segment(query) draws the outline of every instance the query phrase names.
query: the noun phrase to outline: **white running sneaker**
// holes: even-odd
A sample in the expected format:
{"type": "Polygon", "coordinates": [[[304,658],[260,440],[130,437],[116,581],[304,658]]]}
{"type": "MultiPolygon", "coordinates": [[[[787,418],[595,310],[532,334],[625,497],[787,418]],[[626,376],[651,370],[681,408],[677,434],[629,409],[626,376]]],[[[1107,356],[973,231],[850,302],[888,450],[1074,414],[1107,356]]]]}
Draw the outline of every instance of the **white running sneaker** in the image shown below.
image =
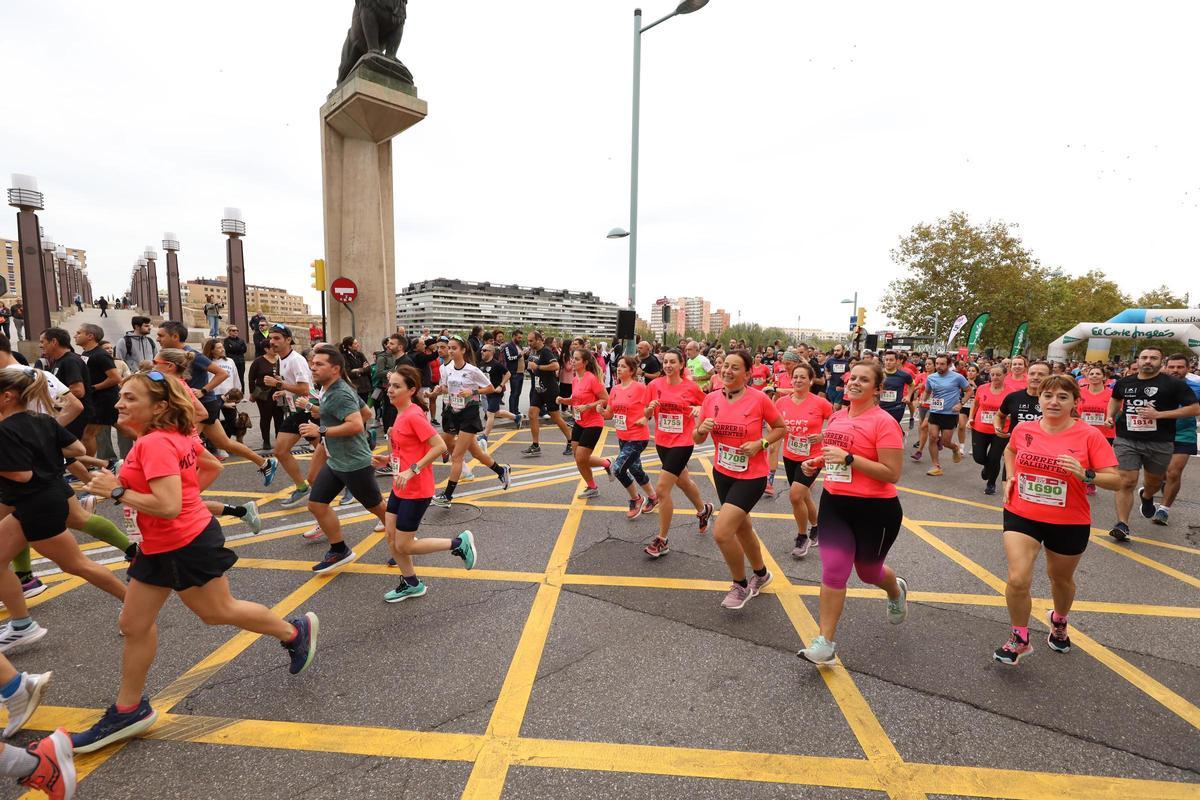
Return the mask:
{"type": "Polygon", "coordinates": [[[32,644],[45,636],[48,630],[35,621],[28,626],[19,630],[13,628],[11,622],[5,624],[0,629],[0,652],[5,652],[32,644]]]}
{"type": "Polygon", "coordinates": [[[40,703],[43,692],[50,682],[53,676],[52,671],[40,674],[21,673],[20,684],[16,692],[10,697],[2,701],[8,712],[8,724],[3,731],[3,738],[8,738],[20,730],[32,715],[40,703]]]}
{"type": "Polygon", "coordinates": [[[319,524],[314,526],[310,529],[302,533],[301,536],[304,540],[311,542],[316,541],[325,537],[325,535],[319,524]]]}
{"type": "Polygon", "coordinates": [[[836,663],[836,643],[827,640],[822,636],[818,635],[812,641],[808,647],[797,652],[798,656],[818,665],[831,665],[836,663]]]}

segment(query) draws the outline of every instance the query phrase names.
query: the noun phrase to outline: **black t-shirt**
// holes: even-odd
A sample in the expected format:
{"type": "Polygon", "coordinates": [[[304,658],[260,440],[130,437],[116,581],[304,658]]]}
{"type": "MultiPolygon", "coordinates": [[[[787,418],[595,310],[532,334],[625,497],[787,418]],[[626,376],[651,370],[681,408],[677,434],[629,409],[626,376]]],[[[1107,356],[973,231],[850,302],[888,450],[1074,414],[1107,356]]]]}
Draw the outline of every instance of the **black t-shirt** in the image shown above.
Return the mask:
{"type": "Polygon", "coordinates": [[[849,371],[849,359],[845,358],[828,358],[824,366],[824,370],[828,380],[828,385],[835,389],[840,390],[843,384],[845,376],[849,371]]]}
{"type": "Polygon", "coordinates": [[[889,374],[885,373],[885,377],[880,398],[880,406],[889,411],[903,407],[906,393],[906,387],[913,383],[913,376],[904,369],[898,369],[895,373],[889,374]]]}
{"type": "Polygon", "coordinates": [[[509,341],[504,346],[502,352],[504,364],[509,372],[515,372],[521,353],[522,347],[513,341],[509,341]]]}
{"type": "Polygon", "coordinates": [[[503,362],[494,358],[490,361],[481,361],[477,366],[489,379],[493,387],[500,387],[504,377],[509,371],[503,362]]]}
{"type": "Polygon", "coordinates": [[[662,373],[662,365],[660,360],[652,353],[644,359],[639,361],[639,369],[643,376],[643,381],[648,384],[662,373]]]}
{"type": "Polygon", "coordinates": [[[558,391],[558,371],[542,371],[537,368],[554,362],[558,362],[558,358],[548,346],[544,346],[536,352],[531,350],[526,360],[533,377],[532,391],[546,393],[556,396],[558,391]]]}
{"type": "Polygon", "coordinates": [[[431,366],[432,362],[438,358],[436,352],[415,351],[405,354],[410,360],[411,364],[421,373],[422,379],[422,386],[429,388],[433,387],[432,372],[431,366]]]}
{"type": "Polygon", "coordinates": [[[81,399],[83,410],[76,422],[88,422],[94,418],[94,407],[92,386],[87,367],[81,357],[72,351],[68,351],[55,361],[53,365],[47,369],[64,384],[70,388],[73,384],[80,383],[84,385],[84,395],[81,399]]]}
{"type": "MultiPolygon", "coordinates": [[[[82,357],[85,362],[92,387],[108,378],[107,371],[115,368],[115,362],[102,347],[97,346],[91,350],[83,352],[82,357]]],[[[116,405],[119,394],[119,383],[102,390],[93,390],[93,403],[96,408],[110,408],[116,405]]]]}
{"type": "Polygon", "coordinates": [[[1013,430],[1018,423],[1022,422],[1040,420],[1042,415],[1038,396],[1031,396],[1026,389],[1020,389],[1006,395],[1000,406],[1000,411],[1009,420],[1008,431],[1013,430]]]}
{"type": "Polygon", "coordinates": [[[13,506],[21,500],[63,484],[62,474],[64,462],[61,450],[76,441],[75,437],[48,415],[22,412],[0,421],[0,472],[33,471],[33,478],[26,484],[0,477],[0,501],[13,506]]]}
{"type": "Polygon", "coordinates": [[[1153,378],[1144,380],[1136,376],[1129,376],[1119,379],[1113,387],[1112,398],[1124,401],[1124,408],[1116,419],[1116,436],[1132,440],[1163,442],[1174,442],[1176,428],[1176,419],[1159,419],[1142,422],[1144,429],[1129,430],[1127,426],[1127,412],[1137,407],[1150,407],[1160,411],[1171,411],[1197,402],[1195,395],[1185,381],[1161,372],[1153,378]]]}

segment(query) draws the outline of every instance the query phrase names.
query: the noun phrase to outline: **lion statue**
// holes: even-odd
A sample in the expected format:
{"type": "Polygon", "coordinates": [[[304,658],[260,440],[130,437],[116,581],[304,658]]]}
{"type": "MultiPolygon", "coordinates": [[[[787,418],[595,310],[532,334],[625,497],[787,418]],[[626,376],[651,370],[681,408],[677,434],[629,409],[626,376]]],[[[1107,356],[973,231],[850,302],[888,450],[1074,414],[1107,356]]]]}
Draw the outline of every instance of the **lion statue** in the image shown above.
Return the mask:
{"type": "Polygon", "coordinates": [[[343,48],[337,81],[344,81],[363,56],[370,54],[380,54],[403,66],[396,57],[405,27],[407,0],[356,0],[350,26],[343,48]]]}

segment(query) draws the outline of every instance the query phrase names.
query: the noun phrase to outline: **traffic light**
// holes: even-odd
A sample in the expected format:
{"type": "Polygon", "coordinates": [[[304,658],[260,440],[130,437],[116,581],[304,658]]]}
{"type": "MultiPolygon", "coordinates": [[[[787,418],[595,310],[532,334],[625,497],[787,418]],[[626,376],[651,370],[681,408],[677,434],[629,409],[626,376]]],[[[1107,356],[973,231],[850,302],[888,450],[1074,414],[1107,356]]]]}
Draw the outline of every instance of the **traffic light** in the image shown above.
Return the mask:
{"type": "Polygon", "coordinates": [[[857,315],[856,324],[861,327],[865,327],[866,317],[866,311],[865,307],[859,307],[857,315]]]}
{"type": "Polygon", "coordinates": [[[324,259],[316,259],[311,263],[312,275],[312,288],[320,292],[327,292],[327,287],[325,263],[324,259]]]}

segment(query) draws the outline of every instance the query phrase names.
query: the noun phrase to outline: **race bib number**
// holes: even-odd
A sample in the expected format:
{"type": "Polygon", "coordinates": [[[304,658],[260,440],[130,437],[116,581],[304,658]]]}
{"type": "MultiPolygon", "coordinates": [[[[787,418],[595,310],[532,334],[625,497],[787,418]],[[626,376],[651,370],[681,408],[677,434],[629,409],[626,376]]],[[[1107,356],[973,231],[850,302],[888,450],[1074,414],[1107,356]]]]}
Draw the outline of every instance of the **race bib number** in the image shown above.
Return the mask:
{"type": "Polygon", "coordinates": [[[290,413],[291,412],[294,413],[297,409],[295,400],[295,396],[290,393],[285,393],[285,401],[290,413]]]}
{"type": "Polygon", "coordinates": [[[744,453],[737,447],[724,444],[718,444],[717,451],[717,464],[730,472],[745,472],[748,468],[749,456],[744,453]]]}
{"type": "Polygon", "coordinates": [[[834,464],[826,463],[825,468],[824,481],[828,483],[852,483],[852,466],[845,464],[834,464]]]}
{"type": "Polygon", "coordinates": [[[834,374],[840,374],[844,373],[846,369],[846,365],[842,363],[837,363],[833,365],[832,370],[834,374]]]}
{"type": "Polygon", "coordinates": [[[929,407],[931,412],[943,412],[945,407],[945,399],[940,397],[931,397],[929,407]]]}
{"type": "Polygon", "coordinates": [[[573,419],[577,422],[579,422],[582,420],[583,412],[581,407],[573,407],[572,412],[573,419]]]}
{"type": "Polygon", "coordinates": [[[1033,474],[1019,474],[1018,479],[1018,494],[1021,499],[1032,503],[1057,507],[1066,507],[1068,486],[1066,479],[1033,474]]]}
{"type": "Polygon", "coordinates": [[[684,430],[683,414],[660,414],[657,419],[659,431],[665,433],[682,434],[684,430]]]}
{"type": "Polygon", "coordinates": [[[141,543],[143,539],[138,523],[138,511],[126,505],[122,508],[124,526],[128,539],[133,543],[141,543]]]}
{"type": "Polygon", "coordinates": [[[1157,420],[1143,417],[1136,415],[1126,415],[1126,427],[1129,432],[1152,432],[1157,430],[1157,420]]]}
{"type": "Polygon", "coordinates": [[[627,431],[626,414],[614,414],[613,417],[614,427],[616,431],[627,431]]]}
{"type": "Polygon", "coordinates": [[[451,409],[458,411],[462,410],[466,407],[467,399],[456,394],[451,395],[451,409]]]}
{"type": "Polygon", "coordinates": [[[1085,423],[1095,426],[1104,427],[1106,418],[1106,415],[1102,412],[1083,412],[1082,419],[1085,423]]]}
{"type": "Polygon", "coordinates": [[[806,436],[788,435],[785,446],[788,453],[799,456],[809,456],[811,448],[811,440],[806,436]]]}
{"type": "Polygon", "coordinates": [[[399,475],[401,471],[401,466],[400,459],[394,456],[390,458],[390,468],[393,476],[399,475]]]}
{"type": "Polygon", "coordinates": [[[540,393],[544,391],[543,383],[541,378],[535,375],[533,380],[534,390],[540,393]]]}
{"type": "Polygon", "coordinates": [[[898,399],[898,392],[895,390],[886,390],[881,393],[880,398],[882,403],[895,403],[898,399]]]}
{"type": "Polygon", "coordinates": [[[994,425],[997,413],[996,411],[992,410],[988,411],[980,411],[979,418],[980,422],[985,425],[994,425]]]}

